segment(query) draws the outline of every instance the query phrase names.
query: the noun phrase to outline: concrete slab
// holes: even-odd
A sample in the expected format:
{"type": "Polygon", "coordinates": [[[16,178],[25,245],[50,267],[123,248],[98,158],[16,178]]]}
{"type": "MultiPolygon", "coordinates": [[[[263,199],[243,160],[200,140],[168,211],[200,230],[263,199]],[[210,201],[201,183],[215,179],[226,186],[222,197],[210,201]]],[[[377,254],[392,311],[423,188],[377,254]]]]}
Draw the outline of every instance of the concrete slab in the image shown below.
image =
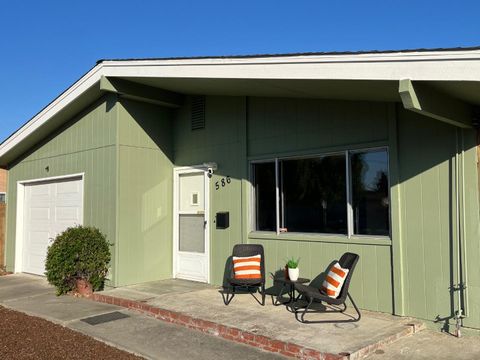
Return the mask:
{"type": "Polygon", "coordinates": [[[13,283],[17,284],[21,283],[32,282],[43,283],[48,284],[45,277],[35,275],[23,274],[12,274],[10,275],[4,276],[0,276],[0,287],[6,286],[9,284],[13,283]]]}
{"type": "Polygon", "coordinates": [[[170,279],[169,280],[165,280],[150,282],[122,287],[109,290],[103,293],[108,293],[109,295],[142,301],[142,300],[151,299],[172,293],[179,294],[188,293],[192,291],[207,289],[216,289],[213,286],[197,282],[183,280],[181,281],[170,279]]]}
{"type": "Polygon", "coordinates": [[[461,338],[457,338],[448,334],[426,330],[413,336],[403,338],[387,347],[380,348],[366,359],[370,360],[381,360],[385,359],[394,360],[429,360],[433,358],[440,360],[448,360],[452,359],[461,360],[475,360],[480,359],[480,340],[478,336],[466,336],[461,338]]]}
{"type": "MultiPolygon", "coordinates": [[[[156,299],[147,301],[148,304],[174,311],[182,312],[206,320],[212,321],[276,339],[297,344],[324,352],[334,354],[347,353],[351,354],[404,330],[406,324],[399,318],[395,318],[384,315],[363,312],[362,321],[355,323],[333,324],[301,324],[283,306],[275,307],[268,303],[265,307],[259,306],[249,295],[237,296],[228,307],[224,305],[217,290],[202,290],[191,293],[187,293],[180,296],[173,294],[156,299]],[[348,342],[344,341],[348,337],[348,342]]],[[[313,314],[314,319],[327,320],[346,319],[343,314],[313,314]]]]}
{"type": "Polygon", "coordinates": [[[0,302],[33,296],[40,294],[54,294],[54,289],[48,284],[44,278],[25,275],[9,275],[0,277],[0,302]]]}
{"type": "MultiPolygon", "coordinates": [[[[189,291],[183,291],[191,283],[177,280],[171,280],[167,282],[158,282],[142,288],[149,290],[144,295],[142,302],[154,307],[184,314],[191,317],[208,321],[246,332],[293,344],[331,354],[351,354],[350,358],[359,358],[386,339],[390,340],[407,333],[406,328],[411,328],[412,319],[403,318],[382,314],[363,311],[361,321],[357,323],[335,324],[303,324],[298,322],[292,313],[288,312],[284,306],[273,306],[269,301],[265,307],[260,306],[249,294],[237,295],[228,307],[224,305],[219,289],[203,284],[196,285],[189,291]],[[160,287],[155,291],[154,286],[160,287]],[[155,292],[159,295],[154,296],[155,292]]],[[[141,288],[137,286],[106,291],[102,294],[138,301],[141,297],[141,288]]],[[[312,314],[315,320],[336,320],[345,319],[345,314],[312,314]]]]}
{"type": "Polygon", "coordinates": [[[118,310],[122,310],[122,308],[113,305],[98,303],[77,298],[70,296],[56,296],[50,290],[50,292],[33,296],[0,302],[6,307],[32,315],[41,317],[57,323],[63,324],[75,320],[118,310]]]}
{"type": "Polygon", "coordinates": [[[219,360],[228,359],[263,359],[267,360],[284,359],[281,355],[263,352],[258,349],[243,345],[234,343],[180,326],[163,322],[129,311],[123,311],[131,317],[93,326],[80,321],[70,323],[68,327],[117,347],[137,354],[149,359],[162,359],[166,360],[191,359],[219,360]]]}

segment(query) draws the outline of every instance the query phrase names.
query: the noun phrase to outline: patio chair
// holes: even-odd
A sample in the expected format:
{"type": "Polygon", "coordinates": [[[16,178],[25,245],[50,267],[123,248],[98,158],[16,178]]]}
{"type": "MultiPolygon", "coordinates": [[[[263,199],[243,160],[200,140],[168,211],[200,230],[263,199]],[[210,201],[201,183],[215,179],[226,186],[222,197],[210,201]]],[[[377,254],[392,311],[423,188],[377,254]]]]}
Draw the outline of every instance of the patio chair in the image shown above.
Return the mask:
{"type": "Polygon", "coordinates": [[[333,298],[328,296],[323,292],[321,287],[316,287],[309,285],[295,284],[295,288],[299,294],[298,299],[301,297],[308,303],[305,307],[296,307],[295,303],[292,306],[292,311],[294,311],[297,320],[303,323],[335,323],[356,322],[361,319],[361,314],[349,292],[349,285],[354,272],[355,267],[359,259],[359,255],[347,252],[348,253],[343,254],[339,261],[340,266],[349,270],[342,288],[337,298],[333,298]],[[323,321],[313,321],[305,320],[305,316],[307,313],[330,312],[337,312],[344,313],[347,308],[346,302],[347,298],[350,300],[358,316],[350,319],[343,320],[323,321]],[[316,310],[311,308],[314,301],[318,302],[319,301],[334,307],[334,310],[316,310]]]}
{"type": "Polygon", "coordinates": [[[265,305],[265,269],[264,250],[262,245],[254,244],[238,244],[233,247],[232,257],[247,257],[261,254],[260,268],[261,274],[261,278],[257,279],[234,279],[233,262],[232,260],[227,280],[227,283],[222,294],[225,305],[229,305],[234,296],[237,294],[239,289],[245,290],[252,295],[259,304],[263,306],[265,305]],[[261,301],[255,297],[254,293],[259,291],[262,297],[261,301]]]}

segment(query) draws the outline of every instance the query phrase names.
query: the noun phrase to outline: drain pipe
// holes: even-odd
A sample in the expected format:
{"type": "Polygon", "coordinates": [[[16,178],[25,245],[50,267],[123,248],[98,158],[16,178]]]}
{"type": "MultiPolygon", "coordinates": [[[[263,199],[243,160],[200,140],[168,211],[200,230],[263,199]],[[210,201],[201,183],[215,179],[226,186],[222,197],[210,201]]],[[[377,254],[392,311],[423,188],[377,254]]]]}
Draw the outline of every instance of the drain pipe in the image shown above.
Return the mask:
{"type": "Polygon", "coordinates": [[[464,149],[464,138],[462,129],[457,129],[456,134],[455,174],[456,227],[456,233],[457,249],[456,253],[457,267],[457,285],[453,290],[457,291],[458,303],[458,307],[455,313],[455,334],[459,339],[461,336],[461,332],[462,320],[467,317],[466,306],[466,270],[465,263],[466,259],[465,238],[465,216],[464,212],[465,202],[465,175],[464,158],[465,154],[464,149]],[[459,137],[461,140],[461,150],[459,147],[459,137]]]}

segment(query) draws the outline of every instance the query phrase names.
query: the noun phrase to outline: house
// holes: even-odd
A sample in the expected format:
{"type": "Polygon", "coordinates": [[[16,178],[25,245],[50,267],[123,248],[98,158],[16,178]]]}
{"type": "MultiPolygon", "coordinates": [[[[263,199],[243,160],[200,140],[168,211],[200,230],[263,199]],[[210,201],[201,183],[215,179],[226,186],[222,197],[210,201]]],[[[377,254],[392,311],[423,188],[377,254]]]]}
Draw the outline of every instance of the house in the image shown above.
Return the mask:
{"type": "Polygon", "coordinates": [[[119,286],[175,277],[221,285],[226,261],[236,243],[259,243],[264,246],[268,273],[283,268],[287,257],[300,257],[300,276],[312,278],[347,250],[361,255],[351,288],[362,309],[420,318],[442,327],[459,320],[464,327],[480,329],[480,238],[478,162],[477,150],[480,95],[480,48],[378,52],[324,53],[197,58],[103,60],[0,145],[0,166],[9,170],[6,264],[9,271],[42,274],[49,239],[69,225],[82,224],[98,226],[112,244],[111,286],[119,286]]]}

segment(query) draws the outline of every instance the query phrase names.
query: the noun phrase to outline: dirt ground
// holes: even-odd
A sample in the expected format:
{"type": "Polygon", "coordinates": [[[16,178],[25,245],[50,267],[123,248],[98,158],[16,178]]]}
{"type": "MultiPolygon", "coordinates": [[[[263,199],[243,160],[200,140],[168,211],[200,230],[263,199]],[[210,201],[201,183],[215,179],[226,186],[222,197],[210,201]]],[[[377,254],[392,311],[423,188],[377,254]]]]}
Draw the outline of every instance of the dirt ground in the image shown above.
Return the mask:
{"type": "Polygon", "coordinates": [[[22,313],[10,310],[0,306],[0,359],[7,359],[11,360],[24,359],[95,359],[102,359],[137,360],[141,358],[109,346],[94,339],[61,326],[39,318],[26,315],[22,313]]]}

